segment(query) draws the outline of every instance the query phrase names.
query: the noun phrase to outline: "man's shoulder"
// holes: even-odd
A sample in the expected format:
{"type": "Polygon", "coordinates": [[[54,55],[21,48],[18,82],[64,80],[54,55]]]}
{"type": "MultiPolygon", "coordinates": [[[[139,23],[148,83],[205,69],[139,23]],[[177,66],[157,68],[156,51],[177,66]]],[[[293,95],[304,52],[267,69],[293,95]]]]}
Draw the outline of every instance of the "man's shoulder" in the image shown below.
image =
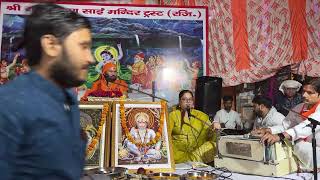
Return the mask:
{"type": "Polygon", "coordinates": [[[236,111],[231,109],[230,112],[236,115],[238,115],[240,114],[236,111]]]}
{"type": "Polygon", "coordinates": [[[1,109],[0,113],[5,116],[9,116],[13,118],[14,116],[18,116],[21,112],[25,111],[28,106],[29,108],[31,103],[27,99],[31,99],[29,91],[27,85],[29,84],[25,82],[24,83],[23,78],[18,78],[16,79],[11,81],[5,84],[0,86],[0,109],[1,109]]]}
{"type": "Polygon", "coordinates": [[[221,109],[216,112],[217,113],[221,113],[225,111],[224,109],[221,109]]]}
{"type": "Polygon", "coordinates": [[[5,84],[0,86],[0,98],[3,99],[11,98],[16,97],[22,94],[29,89],[28,86],[29,85],[28,80],[26,77],[20,77],[13,80],[12,80],[5,84]]]}
{"type": "Polygon", "coordinates": [[[226,111],[224,109],[220,109],[220,110],[216,112],[215,117],[220,117],[224,115],[222,114],[226,111]]]}
{"type": "Polygon", "coordinates": [[[22,76],[15,79],[11,81],[4,85],[0,86],[0,109],[8,109],[8,111],[10,111],[12,107],[15,111],[20,111],[27,112],[29,108],[33,108],[36,106],[41,106],[44,104],[38,103],[43,99],[39,97],[42,95],[42,91],[34,86],[33,86],[32,82],[28,76],[29,75],[22,75],[22,76]]]}
{"type": "Polygon", "coordinates": [[[283,119],[286,117],[284,115],[276,110],[277,109],[273,107],[274,111],[273,116],[276,118],[283,119]]]}
{"type": "Polygon", "coordinates": [[[298,104],[292,108],[293,111],[300,112],[302,109],[303,107],[304,109],[305,103],[300,103],[298,104]]]}

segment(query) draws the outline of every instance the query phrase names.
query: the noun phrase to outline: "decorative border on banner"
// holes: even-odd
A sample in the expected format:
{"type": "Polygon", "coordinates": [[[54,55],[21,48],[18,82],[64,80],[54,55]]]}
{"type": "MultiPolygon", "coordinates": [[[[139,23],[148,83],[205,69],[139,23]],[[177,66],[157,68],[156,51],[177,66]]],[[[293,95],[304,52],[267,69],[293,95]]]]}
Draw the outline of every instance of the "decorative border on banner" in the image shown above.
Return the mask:
{"type": "MultiPolygon", "coordinates": [[[[156,19],[179,20],[203,20],[203,38],[206,38],[203,42],[204,51],[203,54],[203,75],[208,75],[208,57],[209,59],[208,45],[209,41],[208,40],[208,7],[204,6],[194,6],[190,7],[184,6],[175,6],[153,5],[116,4],[109,4],[90,2],[75,1],[71,2],[66,2],[63,1],[55,3],[65,7],[66,7],[84,16],[89,17],[121,18],[136,19],[156,19]],[[143,11],[140,7],[144,7],[143,11]]],[[[1,7],[0,14],[9,14],[25,15],[29,14],[31,10],[29,7],[37,3],[26,0],[5,0],[0,3],[1,7]]],[[[3,22],[3,15],[0,17],[0,22],[3,22]]],[[[2,34],[2,28],[0,28],[0,34],[2,34]]]]}

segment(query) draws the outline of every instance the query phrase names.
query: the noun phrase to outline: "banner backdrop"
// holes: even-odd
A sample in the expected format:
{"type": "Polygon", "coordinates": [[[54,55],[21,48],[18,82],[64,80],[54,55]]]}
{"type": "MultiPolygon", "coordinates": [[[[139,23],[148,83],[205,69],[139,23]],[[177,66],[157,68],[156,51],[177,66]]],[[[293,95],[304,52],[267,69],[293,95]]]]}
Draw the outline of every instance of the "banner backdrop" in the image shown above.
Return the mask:
{"type": "MultiPolygon", "coordinates": [[[[178,96],[178,92],[183,89],[194,89],[195,79],[199,76],[206,75],[207,69],[207,9],[203,7],[197,7],[187,8],[151,6],[110,5],[93,3],[62,3],[61,5],[81,14],[89,18],[92,25],[93,44],[92,51],[96,61],[96,64],[90,67],[87,82],[82,86],[78,88],[79,99],[85,90],[91,87],[93,82],[97,80],[101,71],[101,66],[108,61],[112,61],[116,62],[118,70],[118,77],[126,81],[130,87],[141,90],[148,93],[152,93],[152,82],[155,81],[155,94],[160,97],[167,99],[170,105],[177,103],[178,96]],[[137,55],[143,58],[143,62],[138,62],[144,66],[141,77],[144,81],[137,80],[132,73],[136,63],[134,59],[137,55]],[[107,51],[109,55],[102,55],[107,51]]],[[[26,62],[23,50],[14,51],[15,49],[22,41],[23,27],[25,18],[31,11],[30,7],[34,3],[5,2],[1,2],[0,32],[1,36],[1,85],[23,73],[26,62]]],[[[149,96],[133,91],[129,91],[129,98],[144,100],[150,100],[149,96]]]]}

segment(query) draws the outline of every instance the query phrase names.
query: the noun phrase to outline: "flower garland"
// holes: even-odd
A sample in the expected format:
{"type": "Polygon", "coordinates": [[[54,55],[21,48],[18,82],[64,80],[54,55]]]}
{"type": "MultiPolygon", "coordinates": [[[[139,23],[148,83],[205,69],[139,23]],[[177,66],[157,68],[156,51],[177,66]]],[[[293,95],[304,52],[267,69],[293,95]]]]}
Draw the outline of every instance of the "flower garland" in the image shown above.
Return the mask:
{"type": "Polygon", "coordinates": [[[91,154],[98,142],[99,142],[103,128],[103,126],[106,121],[107,113],[109,109],[109,106],[106,102],[103,106],[102,114],[101,117],[98,128],[96,136],[94,137],[89,145],[86,150],[86,155],[87,155],[91,154]]]}
{"type": "Polygon", "coordinates": [[[95,91],[94,91],[88,94],[88,96],[99,97],[109,97],[111,98],[120,97],[124,94],[119,90],[109,91],[97,90],[95,91]]]}
{"type": "Polygon", "coordinates": [[[125,113],[124,102],[120,102],[120,113],[121,125],[124,131],[124,133],[129,141],[134,144],[138,147],[141,148],[141,147],[150,146],[155,144],[158,142],[162,135],[163,123],[164,123],[165,109],[164,111],[165,105],[165,101],[161,101],[161,109],[160,120],[160,124],[157,132],[156,133],[156,137],[149,142],[147,143],[140,143],[136,142],[130,133],[128,128],[127,126],[125,113]]]}

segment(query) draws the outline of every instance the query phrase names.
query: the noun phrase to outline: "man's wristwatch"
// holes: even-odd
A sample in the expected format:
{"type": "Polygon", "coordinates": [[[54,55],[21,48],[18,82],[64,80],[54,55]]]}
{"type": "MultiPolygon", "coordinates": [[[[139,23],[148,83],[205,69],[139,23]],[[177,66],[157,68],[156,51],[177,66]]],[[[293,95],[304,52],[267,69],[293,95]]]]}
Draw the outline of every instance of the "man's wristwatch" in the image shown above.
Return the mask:
{"type": "Polygon", "coordinates": [[[284,134],[283,133],[279,133],[277,134],[279,137],[281,142],[284,142],[285,138],[284,134]]]}

